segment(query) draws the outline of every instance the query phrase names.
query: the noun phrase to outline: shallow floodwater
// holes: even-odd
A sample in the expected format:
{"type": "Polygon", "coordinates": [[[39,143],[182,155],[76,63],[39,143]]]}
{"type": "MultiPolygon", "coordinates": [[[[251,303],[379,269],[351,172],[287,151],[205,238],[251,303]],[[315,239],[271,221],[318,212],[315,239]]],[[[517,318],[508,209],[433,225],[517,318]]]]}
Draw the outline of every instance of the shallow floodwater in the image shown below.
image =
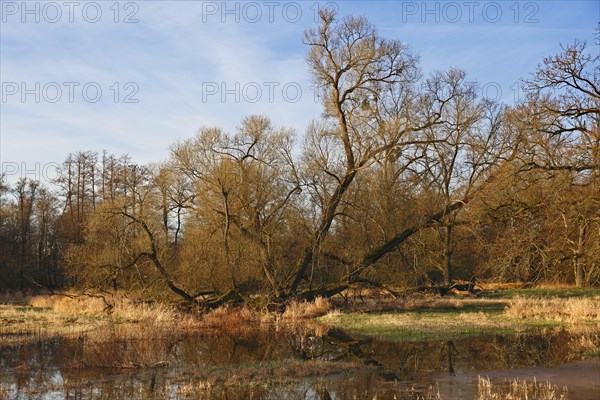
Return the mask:
{"type": "Polygon", "coordinates": [[[592,345],[600,346],[600,333],[596,330],[579,330],[551,329],[512,335],[492,335],[448,341],[438,340],[395,342],[353,336],[340,330],[316,326],[257,326],[226,332],[198,332],[191,334],[153,333],[149,336],[135,327],[116,326],[103,331],[52,338],[40,333],[27,337],[0,337],[0,400],[19,399],[356,399],[413,399],[432,390],[441,394],[443,399],[475,399],[478,376],[490,377],[495,384],[504,385],[516,378],[551,382],[559,387],[568,386],[568,399],[600,400],[600,359],[586,355],[592,345]]]}

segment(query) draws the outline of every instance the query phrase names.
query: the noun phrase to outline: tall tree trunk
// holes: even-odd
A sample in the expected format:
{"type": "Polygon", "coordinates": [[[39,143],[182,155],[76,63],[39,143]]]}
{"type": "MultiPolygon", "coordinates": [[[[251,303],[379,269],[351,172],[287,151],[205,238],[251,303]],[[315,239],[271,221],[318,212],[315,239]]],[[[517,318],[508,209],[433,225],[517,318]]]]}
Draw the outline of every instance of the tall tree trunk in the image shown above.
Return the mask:
{"type": "Polygon", "coordinates": [[[43,243],[40,239],[40,242],[38,243],[37,260],[37,275],[36,279],[41,283],[42,282],[43,274],[43,264],[44,266],[43,257],[43,253],[44,255],[43,248],[43,243]]]}
{"type": "Polygon", "coordinates": [[[581,287],[584,285],[585,279],[584,265],[582,261],[584,254],[584,246],[585,238],[587,231],[587,223],[583,223],[585,224],[580,225],[578,231],[578,237],[576,251],[575,251],[573,259],[575,275],[576,285],[577,287],[581,287]]]}
{"type": "Polygon", "coordinates": [[[337,208],[342,199],[344,194],[352,182],[355,176],[357,171],[354,169],[349,171],[340,182],[328,202],[323,213],[319,227],[311,239],[304,251],[304,256],[297,262],[293,277],[287,290],[292,294],[296,293],[298,287],[305,275],[308,267],[312,262],[314,254],[314,250],[320,247],[328,233],[332,223],[336,215],[337,208]]]}
{"type": "Polygon", "coordinates": [[[451,275],[452,271],[451,264],[452,252],[453,254],[452,247],[452,237],[453,227],[449,222],[445,229],[445,235],[444,254],[445,260],[444,258],[444,263],[443,276],[445,285],[450,285],[452,277],[451,275]]]}
{"type": "Polygon", "coordinates": [[[237,290],[237,284],[234,272],[231,264],[230,257],[229,234],[230,230],[231,220],[229,209],[228,192],[223,190],[222,193],[223,197],[224,217],[224,231],[223,235],[224,245],[223,251],[225,260],[225,266],[227,270],[230,275],[231,282],[234,289],[237,290]]]}
{"type": "Polygon", "coordinates": [[[24,268],[26,261],[27,263],[25,249],[25,244],[23,241],[21,244],[21,260],[19,273],[20,287],[20,291],[24,291],[24,268]]]}

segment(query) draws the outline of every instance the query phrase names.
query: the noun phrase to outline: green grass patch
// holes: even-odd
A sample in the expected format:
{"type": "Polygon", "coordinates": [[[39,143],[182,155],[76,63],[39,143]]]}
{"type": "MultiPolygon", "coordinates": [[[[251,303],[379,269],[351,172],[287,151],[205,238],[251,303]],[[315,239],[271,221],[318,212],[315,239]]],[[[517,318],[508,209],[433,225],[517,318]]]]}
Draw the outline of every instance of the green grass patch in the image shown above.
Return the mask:
{"type": "Polygon", "coordinates": [[[492,292],[484,292],[483,297],[490,298],[508,299],[518,297],[531,297],[554,298],[583,298],[600,296],[600,288],[578,288],[574,287],[570,288],[537,288],[508,289],[499,290],[492,292]]]}
{"type": "Polygon", "coordinates": [[[448,340],[497,334],[511,334],[544,327],[559,326],[557,322],[542,320],[520,320],[508,318],[498,311],[488,312],[437,310],[433,311],[400,312],[386,313],[332,313],[317,319],[322,322],[360,335],[376,337],[397,341],[448,340]]]}

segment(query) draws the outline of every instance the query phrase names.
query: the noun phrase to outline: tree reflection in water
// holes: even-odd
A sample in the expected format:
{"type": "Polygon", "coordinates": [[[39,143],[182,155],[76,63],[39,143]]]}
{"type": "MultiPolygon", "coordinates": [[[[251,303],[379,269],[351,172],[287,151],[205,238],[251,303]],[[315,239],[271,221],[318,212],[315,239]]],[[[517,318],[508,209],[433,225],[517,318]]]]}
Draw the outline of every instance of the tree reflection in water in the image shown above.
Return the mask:
{"type": "Polygon", "coordinates": [[[590,344],[600,346],[598,330],[569,331],[564,329],[549,330],[502,336],[489,336],[449,341],[394,342],[354,337],[345,332],[320,326],[257,327],[231,333],[219,332],[174,335],[166,330],[151,337],[141,337],[121,326],[110,330],[72,337],[47,338],[42,335],[6,342],[0,349],[0,399],[49,399],[62,398],[85,399],[163,399],[205,398],[226,399],[315,399],[394,398],[415,398],[416,393],[425,393],[441,372],[446,374],[534,366],[551,366],[583,358],[590,344]]]}

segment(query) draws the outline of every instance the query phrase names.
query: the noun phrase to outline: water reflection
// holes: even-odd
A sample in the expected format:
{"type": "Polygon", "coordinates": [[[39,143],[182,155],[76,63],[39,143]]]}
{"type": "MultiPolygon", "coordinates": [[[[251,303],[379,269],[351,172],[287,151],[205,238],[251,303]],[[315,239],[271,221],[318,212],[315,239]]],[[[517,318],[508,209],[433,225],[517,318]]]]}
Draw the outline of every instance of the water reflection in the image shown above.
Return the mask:
{"type": "Polygon", "coordinates": [[[200,332],[193,334],[174,334],[169,331],[148,333],[135,326],[118,325],[101,331],[67,337],[48,338],[41,334],[23,341],[0,342],[0,399],[206,399],[357,399],[414,398],[446,375],[466,374],[473,372],[523,367],[556,365],[583,358],[590,347],[600,346],[600,335],[597,329],[575,331],[556,329],[506,336],[496,335],[449,341],[397,342],[354,337],[338,329],[325,329],[321,326],[258,326],[234,332],[200,332]]]}

